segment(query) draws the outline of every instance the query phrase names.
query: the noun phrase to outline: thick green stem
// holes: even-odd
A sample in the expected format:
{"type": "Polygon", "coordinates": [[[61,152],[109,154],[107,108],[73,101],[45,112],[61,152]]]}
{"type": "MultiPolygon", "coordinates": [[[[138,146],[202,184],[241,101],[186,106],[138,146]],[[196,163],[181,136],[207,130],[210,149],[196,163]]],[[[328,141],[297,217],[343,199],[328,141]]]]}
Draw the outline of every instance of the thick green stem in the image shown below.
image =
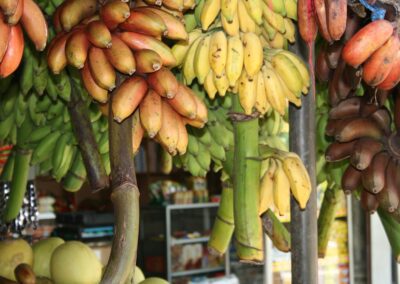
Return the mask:
{"type": "Polygon", "coordinates": [[[337,205],[339,204],[342,192],[338,186],[333,186],[332,188],[328,188],[325,192],[320,211],[318,219],[318,255],[320,258],[324,258],[329,240],[332,230],[336,214],[337,205]]]}
{"type": "Polygon", "coordinates": [[[10,195],[8,200],[6,206],[3,217],[3,221],[7,223],[10,222],[17,217],[22,206],[24,197],[26,191],[28,179],[32,151],[18,148],[16,149],[13,173],[10,188],[10,195]]]}
{"type": "Polygon", "coordinates": [[[82,156],[85,166],[88,180],[93,191],[101,190],[109,187],[109,178],[107,174],[103,163],[101,157],[98,146],[96,142],[95,137],[89,115],[89,110],[78,93],[78,89],[74,84],[76,83],[71,80],[72,87],[71,100],[67,107],[70,114],[72,126],[81,151],[82,156]]]}
{"type": "Polygon", "coordinates": [[[399,223],[387,212],[384,209],[378,208],[378,214],[380,218],[385,231],[391,246],[393,255],[395,259],[399,264],[400,262],[400,223],[399,223]]]}
{"type": "Polygon", "coordinates": [[[115,218],[114,235],[111,253],[101,284],[119,284],[123,283],[128,279],[129,275],[136,264],[137,247],[139,228],[139,191],[137,185],[132,149],[132,121],[130,117],[119,124],[113,120],[112,116],[111,101],[110,104],[109,128],[110,150],[111,174],[111,189],[112,187],[111,199],[113,203],[115,218]]]}
{"type": "Polygon", "coordinates": [[[289,252],[291,248],[291,243],[290,234],[286,227],[282,223],[269,208],[266,212],[261,215],[262,222],[264,230],[264,232],[268,235],[272,242],[275,247],[279,250],[283,252],[289,252]]]}
{"type": "Polygon", "coordinates": [[[258,136],[259,126],[257,118],[248,117],[243,117],[243,109],[241,106],[237,95],[233,97],[233,111],[238,115],[232,114],[234,129],[234,140],[235,140],[233,176],[234,202],[235,236],[237,252],[239,259],[243,262],[255,263],[256,264],[262,263],[264,257],[263,252],[263,235],[261,220],[258,215],[259,203],[260,162],[253,157],[259,157],[259,141],[258,136]]]}
{"type": "Polygon", "coordinates": [[[10,155],[8,157],[5,166],[4,166],[0,177],[0,181],[5,182],[10,182],[12,179],[14,167],[15,157],[15,151],[14,147],[11,151],[10,155]]]}

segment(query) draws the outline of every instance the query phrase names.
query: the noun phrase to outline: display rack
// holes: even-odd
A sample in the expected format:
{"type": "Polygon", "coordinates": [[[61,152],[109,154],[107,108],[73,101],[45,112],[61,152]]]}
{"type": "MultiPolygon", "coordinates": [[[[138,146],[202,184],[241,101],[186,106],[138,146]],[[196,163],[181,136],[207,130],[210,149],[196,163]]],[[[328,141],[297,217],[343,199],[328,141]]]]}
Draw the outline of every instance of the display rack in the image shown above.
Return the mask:
{"type": "Polygon", "coordinates": [[[230,264],[229,251],[225,255],[225,261],[224,266],[218,267],[195,269],[183,271],[172,271],[172,257],[171,252],[172,246],[180,244],[207,243],[210,237],[202,237],[191,239],[186,239],[174,240],[172,237],[172,229],[171,229],[173,221],[171,217],[172,211],[180,210],[184,210],[203,209],[203,229],[206,231],[211,229],[210,216],[210,208],[218,208],[219,203],[199,203],[197,204],[167,205],[165,208],[165,216],[166,230],[165,234],[166,238],[166,247],[167,279],[171,284],[173,277],[178,277],[204,274],[216,272],[220,272],[225,271],[225,275],[230,275],[230,264]]]}

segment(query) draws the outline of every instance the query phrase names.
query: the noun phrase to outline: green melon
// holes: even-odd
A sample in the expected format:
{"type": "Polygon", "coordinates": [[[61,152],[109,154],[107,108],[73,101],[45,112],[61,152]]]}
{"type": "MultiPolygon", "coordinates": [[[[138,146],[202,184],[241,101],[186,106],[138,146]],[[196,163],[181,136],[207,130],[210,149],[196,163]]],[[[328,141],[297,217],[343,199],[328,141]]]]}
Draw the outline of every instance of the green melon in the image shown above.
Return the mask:
{"type": "Polygon", "coordinates": [[[161,278],[155,277],[149,277],[151,278],[147,278],[138,284],[169,284],[169,282],[161,278]]]}
{"type": "Polygon", "coordinates": [[[55,249],[60,245],[64,243],[63,239],[56,237],[53,237],[41,240],[32,246],[33,252],[33,270],[36,275],[51,278],[50,269],[50,265],[51,257],[55,249]]]}
{"type": "Polygon", "coordinates": [[[53,253],[50,265],[51,277],[55,284],[96,284],[100,282],[102,274],[102,266],[96,255],[94,253],[87,245],[77,241],[69,241],[57,247],[53,253]]]}
{"type": "Polygon", "coordinates": [[[22,239],[18,239],[16,240],[8,240],[0,242],[0,276],[4,277],[11,280],[16,280],[14,274],[14,270],[19,264],[24,263],[32,265],[33,261],[33,253],[31,248],[27,242],[22,239]]]}

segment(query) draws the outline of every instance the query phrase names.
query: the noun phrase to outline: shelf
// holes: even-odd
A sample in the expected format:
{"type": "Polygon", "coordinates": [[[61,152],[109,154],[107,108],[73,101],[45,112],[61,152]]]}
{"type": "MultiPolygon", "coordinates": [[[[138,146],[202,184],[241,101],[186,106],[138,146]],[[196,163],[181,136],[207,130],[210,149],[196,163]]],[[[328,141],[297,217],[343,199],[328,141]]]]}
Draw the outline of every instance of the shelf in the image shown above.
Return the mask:
{"type": "Polygon", "coordinates": [[[202,274],[215,272],[224,271],[225,269],[225,267],[221,266],[222,267],[207,268],[190,270],[184,271],[174,272],[172,273],[172,277],[177,277],[193,275],[198,274],[202,274]]]}
{"type": "Polygon", "coordinates": [[[207,203],[202,203],[184,204],[179,204],[167,205],[166,208],[170,210],[174,210],[189,209],[195,209],[208,208],[212,208],[219,207],[219,203],[215,202],[209,202],[207,203]]]}
{"type": "Polygon", "coordinates": [[[198,237],[200,238],[184,239],[179,239],[173,240],[171,241],[171,245],[191,244],[196,243],[207,242],[209,241],[209,237],[198,237]]]}

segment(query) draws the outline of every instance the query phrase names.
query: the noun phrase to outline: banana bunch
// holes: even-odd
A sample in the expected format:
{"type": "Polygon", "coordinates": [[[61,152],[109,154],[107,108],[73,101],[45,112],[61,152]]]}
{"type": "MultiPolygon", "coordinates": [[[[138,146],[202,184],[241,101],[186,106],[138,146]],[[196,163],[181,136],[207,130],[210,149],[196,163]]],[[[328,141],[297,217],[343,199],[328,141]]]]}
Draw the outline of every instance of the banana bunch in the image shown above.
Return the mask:
{"type": "Polygon", "coordinates": [[[262,116],[272,108],[284,115],[289,101],[300,107],[301,103],[301,93],[307,94],[310,83],[310,77],[306,65],[295,54],[283,49],[263,49],[256,34],[249,32],[236,36],[227,36],[223,31],[217,30],[203,34],[200,29],[195,29],[189,33],[188,42],[180,42],[173,46],[172,51],[183,73],[185,84],[190,85],[195,78],[203,85],[210,99],[214,99],[217,93],[223,97],[228,92],[239,93],[240,102],[246,114],[251,114],[254,107],[262,116]]]}
{"type": "MultiPolygon", "coordinates": [[[[226,96],[228,97],[219,98],[215,101],[206,100],[206,104],[208,109],[209,118],[207,124],[201,129],[197,129],[192,127],[188,127],[188,150],[185,155],[176,158],[174,161],[177,166],[182,167],[193,175],[196,176],[205,176],[210,169],[212,161],[214,166],[214,171],[216,172],[223,168],[223,164],[226,159],[226,151],[232,151],[234,142],[233,131],[233,127],[228,115],[228,111],[230,110],[232,103],[231,96],[226,96]]],[[[201,90],[199,84],[194,84],[193,87],[197,95],[205,97],[205,90],[201,90]]]]}
{"type": "Polygon", "coordinates": [[[42,51],[45,49],[47,43],[48,33],[47,22],[39,6],[32,0],[2,0],[0,3],[0,39],[0,78],[5,78],[14,72],[18,67],[22,58],[24,50],[24,41],[23,30],[34,44],[37,51],[42,51]]]}
{"type": "Polygon", "coordinates": [[[301,209],[305,208],[309,199],[312,188],[310,178],[306,169],[299,156],[295,153],[278,150],[265,145],[260,147],[261,154],[264,159],[261,164],[260,198],[259,213],[260,215],[269,209],[276,209],[279,213],[282,216],[289,213],[290,209],[290,194],[292,194],[299,204],[301,209]]]}

